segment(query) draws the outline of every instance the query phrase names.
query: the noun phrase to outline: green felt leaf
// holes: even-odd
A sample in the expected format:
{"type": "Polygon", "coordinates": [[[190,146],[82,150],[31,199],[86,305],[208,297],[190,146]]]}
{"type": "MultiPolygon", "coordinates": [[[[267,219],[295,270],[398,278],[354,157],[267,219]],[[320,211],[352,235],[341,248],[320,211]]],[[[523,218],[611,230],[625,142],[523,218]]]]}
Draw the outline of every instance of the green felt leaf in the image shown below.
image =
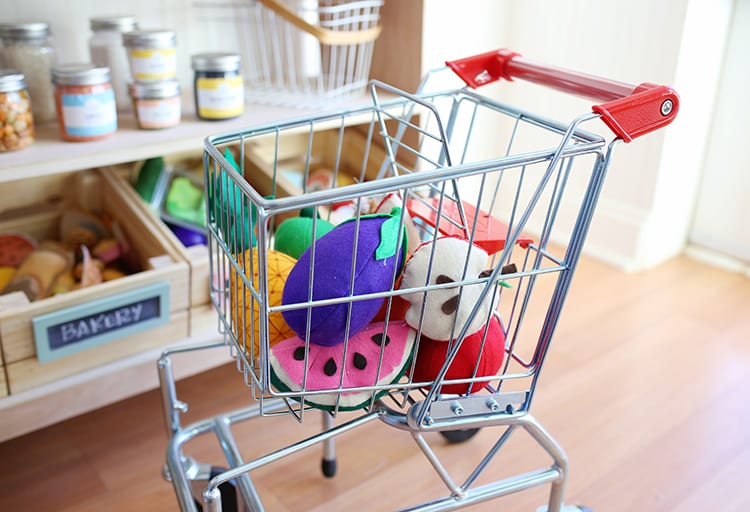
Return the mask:
{"type": "MultiPolygon", "coordinates": [[[[401,210],[399,207],[394,207],[391,211],[387,220],[381,225],[380,232],[380,243],[376,250],[375,255],[376,260],[382,260],[394,256],[396,252],[400,238],[399,233],[401,210]]],[[[405,238],[405,229],[401,235],[405,238]]]]}

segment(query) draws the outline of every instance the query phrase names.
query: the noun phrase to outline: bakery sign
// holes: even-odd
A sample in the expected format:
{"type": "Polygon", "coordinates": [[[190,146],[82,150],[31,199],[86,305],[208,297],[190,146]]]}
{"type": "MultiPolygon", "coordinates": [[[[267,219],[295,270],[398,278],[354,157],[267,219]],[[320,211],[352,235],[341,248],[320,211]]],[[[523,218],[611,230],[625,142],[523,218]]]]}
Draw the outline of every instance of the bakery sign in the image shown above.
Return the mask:
{"type": "Polygon", "coordinates": [[[169,283],[156,283],[144,287],[34,317],[32,321],[38,360],[42,363],[121,339],[164,324],[169,323],[169,283]]]}

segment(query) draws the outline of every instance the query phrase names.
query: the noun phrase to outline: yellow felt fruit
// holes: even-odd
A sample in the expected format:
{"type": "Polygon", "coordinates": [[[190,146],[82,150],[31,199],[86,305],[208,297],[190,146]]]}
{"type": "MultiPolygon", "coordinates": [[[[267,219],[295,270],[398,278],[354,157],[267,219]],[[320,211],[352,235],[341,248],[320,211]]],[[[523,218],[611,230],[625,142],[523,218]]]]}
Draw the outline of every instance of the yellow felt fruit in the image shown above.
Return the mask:
{"type": "MultiPolygon", "coordinates": [[[[260,309],[281,305],[283,291],[287,277],[296,263],[295,259],[283,253],[268,249],[266,256],[268,269],[267,273],[268,283],[267,304],[260,304],[254,297],[251,291],[234,271],[230,271],[230,300],[232,304],[232,325],[240,345],[246,347],[247,356],[256,359],[260,358],[259,341],[259,333],[260,309]]],[[[269,346],[294,336],[294,331],[288,326],[280,312],[273,312],[268,314],[268,331],[269,346]]],[[[259,291],[259,269],[258,248],[253,248],[244,252],[244,270],[248,275],[252,272],[252,282],[254,290],[259,291]]]]}

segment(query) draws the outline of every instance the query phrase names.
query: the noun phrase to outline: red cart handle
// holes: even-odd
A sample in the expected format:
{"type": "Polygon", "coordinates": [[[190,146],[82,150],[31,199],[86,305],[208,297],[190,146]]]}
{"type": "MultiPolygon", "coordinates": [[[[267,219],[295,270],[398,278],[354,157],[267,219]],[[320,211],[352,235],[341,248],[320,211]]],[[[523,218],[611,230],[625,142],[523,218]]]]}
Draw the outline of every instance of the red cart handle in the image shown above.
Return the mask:
{"type": "Polygon", "coordinates": [[[679,109],[679,97],[671,87],[645,83],[636,86],[587,74],[538,63],[525,59],[515,52],[506,49],[503,49],[445,63],[469,86],[475,88],[502,79],[511,80],[516,78],[543,85],[574,94],[605,102],[592,106],[592,110],[600,115],[605,123],[615,134],[626,142],[667,125],[673,121],[679,109]]]}

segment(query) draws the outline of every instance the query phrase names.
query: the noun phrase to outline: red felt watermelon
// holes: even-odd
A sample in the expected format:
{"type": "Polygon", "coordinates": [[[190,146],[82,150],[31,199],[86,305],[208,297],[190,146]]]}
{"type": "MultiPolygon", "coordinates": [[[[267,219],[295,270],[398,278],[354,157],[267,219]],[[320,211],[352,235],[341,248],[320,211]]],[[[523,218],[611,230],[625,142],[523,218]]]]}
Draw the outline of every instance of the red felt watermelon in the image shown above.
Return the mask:
{"type": "MultiPolygon", "coordinates": [[[[505,336],[498,317],[493,316],[488,325],[486,339],[483,344],[485,328],[465,338],[453,362],[446,373],[444,380],[472,378],[476,367],[476,377],[495,376],[499,370],[504,358],[505,336]]],[[[434,381],[446,360],[449,345],[447,341],[435,340],[421,336],[414,364],[413,377],[414,382],[434,381]]],[[[447,394],[459,394],[474,393],[482,389],[489,381],[447,384],[441,388],[441,392],[447,394]]]]}
{"type": "MultiPolygon", "coordinates": [[[[304,379],[304,391],[324,391],[395,383],[401,378],[411,363],[415,332],[403,322],[388,322],[387,329],[383,321],[368,325],[345,343],[332,346],[327,346],[310,343],[306,346],[305,342],[298,337],[290,338],[270,347],[271,383],[280,391],[302,391],[304,379]]],[[[353,410],[365,407],[370,403],[373,391],[345,391],[322,394],[309,394],[304,397],[305,404],[325,410],[333,410],[338,403],[338,410],[353,410]]],[[[376,398],[385,394],[386,390],[375,391],[376,398]]]]}

